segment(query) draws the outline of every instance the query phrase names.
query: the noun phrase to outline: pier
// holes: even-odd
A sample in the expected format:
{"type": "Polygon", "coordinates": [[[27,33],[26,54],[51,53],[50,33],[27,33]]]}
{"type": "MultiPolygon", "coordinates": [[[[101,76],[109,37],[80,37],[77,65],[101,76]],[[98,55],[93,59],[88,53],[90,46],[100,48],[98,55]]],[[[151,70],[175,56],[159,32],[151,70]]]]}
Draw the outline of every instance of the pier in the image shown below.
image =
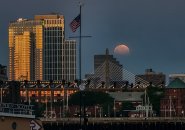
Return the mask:
{"type": "Polygon", "coordinates": [[[88,118],[88,120],[87,124],[83,124],[81,127],[78,118],[71,118],[51,119],[41,119],[45,130],[78,130],[82,128],[82,130],[167,130],[165,129],[172,130],[184,130],[185,128],[185,118],[183,117],[167,118],[166,116],[165,118],[161,117],[154,117],[150,118],[88,118]]]}

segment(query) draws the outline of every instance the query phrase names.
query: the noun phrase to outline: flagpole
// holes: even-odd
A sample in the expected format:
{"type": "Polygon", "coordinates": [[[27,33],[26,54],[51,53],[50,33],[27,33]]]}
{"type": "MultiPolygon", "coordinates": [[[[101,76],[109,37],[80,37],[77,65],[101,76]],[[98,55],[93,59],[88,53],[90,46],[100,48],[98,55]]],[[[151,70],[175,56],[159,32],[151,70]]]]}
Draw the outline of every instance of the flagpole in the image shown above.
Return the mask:
{"type": "MultiPolygon", "coordinates": [[[[80,30],[79,44],[79,79],[81,85],[81,27],[82,23],[81,16],[82,18],[81,13],[81,8],[82,4],[80,1],[80,28],[79,32],[80,30]]],[[[81,91],[80,94],[80,129],[82,130],[82,124],[81,117],[82,119],[82,114],[81,107],[82,109],[81,105],[82,107],[81,98],[81,91]]]]}
{"type": "Polygon", "coordinates": [[[80,3],[80,32],[79,45],[79,79],[81,83],[81,31],[82,29],[81,28],[82,22],[81,18],[82,20],[81,16],[82,18],[81,11],[82,3],[80,3]]]}
{"type": "MultiPolygon", "coordinates": [[[[68,37],[71,38],[79,38],[79,53],[78,51],[79,55],[79,74],[78,78],[79,84],[81,84],[82,76],[82,60],[81,62],[82,57],[81,54],[82,56],[81,52],[82,54],[81,48],[82,50],[82,38],[88,38],[93,36],[82,36],[82,17],[81,13],[82,7],[83,6],[82,2],[79,3],[80,9],[80,13],[70,24],[70,26],[73,32],[75,32],[79,26],[79,36],[68,37]]],[[[82,107],[82,98],[81,100],[82,96],[82,94],[80,91],[80,108],[79,112],[80,116],[79,115],[80,119],[80,130],[82,130],[82,118],[81,120],[82,116],[82,109],[81,111],[82,107]]]]}

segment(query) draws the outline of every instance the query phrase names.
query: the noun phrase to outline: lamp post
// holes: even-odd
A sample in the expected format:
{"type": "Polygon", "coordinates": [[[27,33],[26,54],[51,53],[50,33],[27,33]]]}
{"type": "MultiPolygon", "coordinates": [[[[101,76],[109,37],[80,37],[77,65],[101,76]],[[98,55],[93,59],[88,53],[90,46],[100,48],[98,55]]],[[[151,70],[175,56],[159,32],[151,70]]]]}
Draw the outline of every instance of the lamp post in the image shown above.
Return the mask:
{"type": "Polygon", "coordinates": [[[48,104],[47,94],[45,94],[45,99],[46,97],[45,101],[46,99],[46,121],[48,117],[48,111],[47,106],[48,108],[47,102],[48,104]]]}
{"type": "Polygon", "coordinates": [[[3,101],[3,88],[1,86],[1,104],[3,101]]]}
{"type": "Polygon", "coordinates": [[[184,117],[184,110],[182,110],[182,117],[184,117]]]}
{"type": "MultiPolygon", "coordinates": [[[[85,90],[85,85],[84,84],[81,84],[79,85],[79,89],[80,89],[80,130],[82,130],[82,123],[81,120],[82,120],[82,111],[81,111],[81,108],[82,108],[82,91],[84,91],[85,90]]],[[[85,115],[84,115],[84,119],[85,119],[85,115]]],[[[84,110],[85,113],[85,110],[84,110]]],[[[86,114],[84,113],[84,114],[86,114]]],[[[83,97],[84,98],[84,97],[83,97]]],[[[84,99],[83,100],[84,100],[84,99]]]]}

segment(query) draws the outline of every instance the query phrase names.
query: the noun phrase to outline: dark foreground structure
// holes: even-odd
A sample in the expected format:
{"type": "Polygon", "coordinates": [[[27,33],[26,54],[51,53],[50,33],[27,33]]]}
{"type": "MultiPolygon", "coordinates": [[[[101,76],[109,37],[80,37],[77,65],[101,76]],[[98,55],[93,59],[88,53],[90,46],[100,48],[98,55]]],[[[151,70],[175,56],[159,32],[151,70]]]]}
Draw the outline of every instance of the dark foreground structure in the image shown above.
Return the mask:
{"type": "MultiPolygon", "coordinates": [[[[107,123],[89,124],[86,126],[81,128],[84,130],[185,130],[185,124],[183,123],[165,123],[155,122],[157,123],[113,123],[111,124],[107,123]]],[[[66,124],[58,123],[60,124],[54,123],[52,124],[44,124],[44,130],[80,130],[80,125],[78,124],[66,124]]]]}
{"type": "Polygon", "coordinates": [[[86,124],[85,126],[83,123],[81,127],[79,123],[80,122],[71,122],[69,119],[68,122],[58,121],[43,121],[44,130],[80,130],[82,127],[82,130],[185,130],[185,124],[184,120],[175,119],[171,120],[149,120],[145,119],[143,120],[123,120],[119,121],[115,120],[110,121],[106,120],[97,121],[91,121],[86,124]]]}

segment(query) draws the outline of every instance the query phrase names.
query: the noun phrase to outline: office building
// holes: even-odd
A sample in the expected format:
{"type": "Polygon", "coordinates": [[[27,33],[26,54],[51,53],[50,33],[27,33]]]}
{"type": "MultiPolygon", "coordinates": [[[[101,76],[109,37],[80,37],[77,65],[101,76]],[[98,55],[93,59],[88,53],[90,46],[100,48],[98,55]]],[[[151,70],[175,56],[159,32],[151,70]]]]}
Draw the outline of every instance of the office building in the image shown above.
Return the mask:
{"type": "Polygon", "coordinates": [[[120,62],[116,60],[116,58],[112,57],[114,56],[109,54],[109,50],[107,49],[106,48],[106,53],[101,55],[95,55],[94,58],[94,67],[95,75],[102,75],[101,79],[102,81],[106,81],[106,78],[110,79],[108,80],[117,81],[121,81],[123,79],[122,74],[123,70],[122,72],[123,66],[119,63],[120,62]]]}
{"type": "Polygon", "coordinates": [[[92,74],[86,74],[86,78],[91,80],[91,83],[93,87],[98,87],[96,86],[102,82],[104,82],[106,87],[112,86],[111,85],[115,82],[121,82],[123,79],[123,68],[121,64],[113,57],[114,56],[109,54],[109,50],[107,48],[105,54],[95,55],[94,58],[94,73],[92,74]]]}
{"type": "Polygon", "coordinates": [[[76,41],[72,40],[65,40],[64,31],[64,16],[57,14],[50,14],[48,15],[36,15],[34,19],[32,20],[23,19],[21,18],[16,21],[9,24],[9,80],[60,80],[64,79],[69,81],[76,79],[76,41]]]}
{"type": "Polygon", "coordinates": [[[161,72],[159,73],[154,72],[152,69],[146,69],[145,72],[145,74],[136,75],[135,78],[136,83],[140,82],[139,83],[141,84],[144,83],[142,84],[149,83],[147,84],[152,83],[154,85],[161,85],[161,84],[165,85],[165,80],[166,82],[165,78],[166,76],[162,73],[161,72]]]}

